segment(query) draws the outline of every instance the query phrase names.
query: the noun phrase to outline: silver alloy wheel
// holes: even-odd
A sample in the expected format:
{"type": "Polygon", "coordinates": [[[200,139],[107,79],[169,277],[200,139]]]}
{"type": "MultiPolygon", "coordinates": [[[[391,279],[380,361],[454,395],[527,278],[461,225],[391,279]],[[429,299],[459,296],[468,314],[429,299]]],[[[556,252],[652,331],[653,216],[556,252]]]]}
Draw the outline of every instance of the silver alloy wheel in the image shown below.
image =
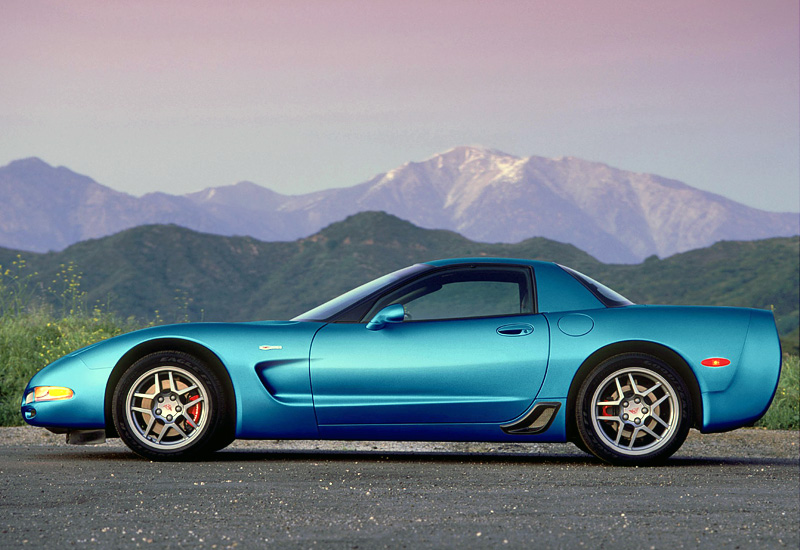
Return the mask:
{"type": "Polygon", "coordinates": [[[139,377],[131,386],[126,396],[125,411],[133,435],[142,443],[152,448],[161,450],[178,449],[190,444],[201,434],[209,418],[210,404],[207,390],[195,375],[180,367],[166,365],[150,369],[139,377]]]}
{"type": "Polygon", "coordinates": [[[613,372],[599,384],[592,397],[590,410],[593,429],[607,447],[622,455],[633,456],[653,453],[669,443],[680,422],[680,409],[676,391],[665,378],[649,369],[638,367],[630,367],[613,372]]]}

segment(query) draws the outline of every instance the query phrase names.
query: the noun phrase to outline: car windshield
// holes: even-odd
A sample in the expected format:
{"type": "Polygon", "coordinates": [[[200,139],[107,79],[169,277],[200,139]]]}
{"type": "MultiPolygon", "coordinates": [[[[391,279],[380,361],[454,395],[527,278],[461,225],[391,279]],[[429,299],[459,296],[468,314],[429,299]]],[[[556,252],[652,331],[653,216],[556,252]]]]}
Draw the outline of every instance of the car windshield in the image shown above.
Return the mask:
{"type": "Polygon", "coordinates": [[[343,294],[292,319],[294,321],[324,321],[332,318],[381,288],[412,275],[432,268],[426,264],[417,264],[393,272],[366,283],[343,294]]]}
{"type": "Polygon", "coordinates": [[[559,264],[559,266],[576,279],[588,289],[607,307],[619,307],[623,306],[634,305],[634,303],[615,291],[587,276],[575,270],[559,264]]]}

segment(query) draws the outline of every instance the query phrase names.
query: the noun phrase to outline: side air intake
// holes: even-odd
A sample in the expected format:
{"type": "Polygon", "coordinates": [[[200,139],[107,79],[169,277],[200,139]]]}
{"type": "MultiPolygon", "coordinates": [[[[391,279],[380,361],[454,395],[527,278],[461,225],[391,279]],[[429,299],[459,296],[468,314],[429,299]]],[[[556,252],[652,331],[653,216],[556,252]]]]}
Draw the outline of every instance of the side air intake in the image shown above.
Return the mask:
{"type": "Polygon", "coordinates": [[[546,431],[552,423],[561,405],[559,402],[544,402],[536,404],[524,417],[512,423],[499,426],[503,431],[509,434],[516,435],[528,435],[540,433],[546,431]]]}

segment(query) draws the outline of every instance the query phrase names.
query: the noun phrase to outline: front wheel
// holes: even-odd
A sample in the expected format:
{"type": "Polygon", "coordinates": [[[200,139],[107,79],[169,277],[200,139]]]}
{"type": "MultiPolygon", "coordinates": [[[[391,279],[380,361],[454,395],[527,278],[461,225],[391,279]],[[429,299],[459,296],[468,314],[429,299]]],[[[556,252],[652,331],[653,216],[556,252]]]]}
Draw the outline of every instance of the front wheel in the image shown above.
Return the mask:
{"type": "Polygon", "coordinates": [[[691,424],[691,404],[686,384],[673,368],[656,357],[643,354],[625,354],[613,357],[600,364],[583,382],[578,392],[576,414],[577,428],[583,444],[597,457],[614,464],[642,464],[663,461],[674,453],[685,441],[691,424]]]}
{"type": "Polygon", "coordinates": [[[114,424],[118,433],[129,448],[141,456],[154,460],[176,460],[199,456],[218,449],[230,440],[231,431],[226,416],[228,410],[226,393],[216,375],[203,362],[188,354],[177,352],[160,352],[143,357],[124,373],[114,392],[112,406],[114,424]]]}

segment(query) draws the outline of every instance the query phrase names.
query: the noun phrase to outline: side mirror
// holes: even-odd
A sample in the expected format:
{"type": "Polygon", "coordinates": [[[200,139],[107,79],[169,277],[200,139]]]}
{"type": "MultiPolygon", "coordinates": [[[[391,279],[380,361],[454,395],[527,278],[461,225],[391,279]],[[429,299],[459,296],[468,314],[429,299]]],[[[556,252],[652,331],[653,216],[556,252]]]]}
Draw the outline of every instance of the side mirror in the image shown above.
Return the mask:
{"type": "Polygon", "coordinates": [[[404,308],[402,304],[394,304],[384,308],[378,312],[366,326],[367,329],[373,331],[382,329],[387,323],[401,323],[404,319],[404,308]]]}

